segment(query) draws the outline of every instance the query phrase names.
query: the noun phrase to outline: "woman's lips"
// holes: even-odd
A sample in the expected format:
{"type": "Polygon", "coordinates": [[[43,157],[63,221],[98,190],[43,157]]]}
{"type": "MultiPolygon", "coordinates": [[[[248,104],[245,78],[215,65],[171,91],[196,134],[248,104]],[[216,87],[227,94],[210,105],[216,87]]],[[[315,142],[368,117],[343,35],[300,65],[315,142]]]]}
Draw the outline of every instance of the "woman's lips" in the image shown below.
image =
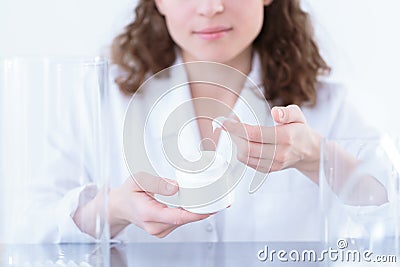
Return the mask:
{"type": "Polygon", "coordinates": [[[233,29],[230,27],[214,27],[212,28],[207,28],[197,31],[193,31],[194,34],[201,38],[205,40],[216,40],[221,38],[233,29]]]}

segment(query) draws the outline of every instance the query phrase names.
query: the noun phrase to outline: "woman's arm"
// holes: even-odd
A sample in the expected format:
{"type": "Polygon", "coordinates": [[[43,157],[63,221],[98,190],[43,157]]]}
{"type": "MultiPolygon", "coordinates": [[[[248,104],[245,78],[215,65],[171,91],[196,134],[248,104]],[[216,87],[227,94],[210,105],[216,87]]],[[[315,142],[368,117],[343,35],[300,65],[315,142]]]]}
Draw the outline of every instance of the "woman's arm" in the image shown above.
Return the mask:
{"type": "MultiPolygon", "coordinates": [[[[295,105],[290,105],[286,107],[275,107],[271,110],[272,116],[278,125],[274,127],[254,126],[231,121],[231,120],[224,122],[224,127],[231,135],[238,148],[238,153],[237,157],[239,161],[257,170],[265,173],[277,171],[289,168],[295,168],[308,177],[315,183],[319,184],[319,178],[320,154],[322,137],[309,126],[300,108],[295,105]]],[[[352,189],[354,198],[349,198],[346,204],[361,205],[382,204],[387,202],[387,194],[386,190],[378,180],[368,174],[355,181],[351,181],[355,185],[352,189]]],[[[339,155],[342,168],[342,181],[337,181],[334,187],[336,193],[342,192],[344,186],[349,184],[352,171],[358,164],[357,160],[342,149],[339,155]]]]}
{"type": "MultiPolygon", "coordinates": [[[[171,208],[161,203],[154,199],[153,194],[158,194],[167,196],[174,195],[178,190],[178,186],[176,182],[172,180],[168,180],[145,173],[137,173],[134,178],[129,178],[120,186],[113,189],[109,190],[108,220],[110,227],[110,234],[113,238],[128,225],[133,224],[141,228],[150,234],[161,238],[166,236],[180,226],[192,222],[207,218],[211,215],[202,215],[191,213],[181,208],[171,208]],[[137,179],[140,179],[140,185],[143,187],[138,186],[137,179]]],[[[96,237],[96,217],[101,211],[104,195],[98,194],[95,198],[84,206],[79,208],[73,216],[74,221],[82,231],[92,236],[96,237]]]]}

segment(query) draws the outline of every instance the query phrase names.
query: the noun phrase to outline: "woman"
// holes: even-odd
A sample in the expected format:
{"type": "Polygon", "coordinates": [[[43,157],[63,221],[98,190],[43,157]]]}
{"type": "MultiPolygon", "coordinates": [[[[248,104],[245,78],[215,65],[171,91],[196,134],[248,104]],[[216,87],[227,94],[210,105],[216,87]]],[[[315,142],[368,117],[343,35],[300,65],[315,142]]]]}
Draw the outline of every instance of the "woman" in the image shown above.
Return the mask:
{"type": "MultiPolygon", "coordinates": [[[[344,137],[374,134],[345,103],[343,91],[336,86],[318,82],[319,76],[328,73],[330,69],[323,59],[314,40],[308,14],[301,10],[299,0],[232,0],[189,1],[173,0],[140,0],[136,10],[136,17],[113,42],[112,58],[116,66],[112,72],[116,83],[111,89],[110,129],[114,129],[110,135],[111,146],[109,175],[110,181],[108,218],[111,236],[116,239],[128,241],[161,241],[156,237],[163,237],[166,242],[182,241],[319,240],[318,190],[319,154],[322,137],[344,137]],[[134,163],[140,162],[145,154],[158,165],[163,165],[163,159],[156,158],[162,151],[157,149],[164,136],[158,134],[160,123],[146,127],[146,119],[163,88],[170,88],[183,76],[189,80],[188,85],[171,96],[170,103],[198,99],[211,99],[209,104],[199,101],[192,101],[193,117],[197,118],[195,128],[187,135],[195,138],[183,139],[184,147],[197,146],[200,142],[204,150],[216,150],[229,134],[237,147],[236,158],[244,168],[243,181],[235,189],[236,199],[231,207],[215,214],[193,214],[181,208],[170,207],[153,198],[154,194],[169,196],[175,195],[179,189],[170,168],[147,171],[146,167],[127,170],[124,161],[121,137],[130,126],[141,131],[128,137],[133,143],[128,146],[137,149],[132,157],[134,163]],[[220,90],[216,85],[204,83],[191,83],[201,71],[190,67],[171,69],[150,82],[146,81],[150,76],[177,64],[198,61],[207,61],[225,64],[250,77],[262,90],[262,98],[246,84],[246,79],[234,79],[229,90],[220,90]],[[270,174],[255,195],[248,194],[248,180],[255,175],[255,171],[270,174]],[[224,122],[224,131],[212,131],[212,119],[221,116],[229,116],[227,110],[234,111],[237,120],[224,122]],[[245,116],[254,109],[263,122],[261,127],[245,116]],[[247,102],[255,104],[248,110],[239,108],[242,97],[247,102]],[[221,111],[216,103],[222,103],[226,109],[221,111]],[[150,141],[140,144],[147,137],[150,141]]],[[[57,214],[62,213],[62,219],[39,231],[38,240],[64,241],[79,240],[94,240],[97,209],[103,196],[92,187],[78,181],[62,189],[66,196],[60,197],[57,214]]],[[[155,114],[165,123],[163,115],[172,113],[167,104],[160,106],[155,114]]],[[[218,77],[223,77],[222,82],[232,82],[223,70],[218,77]]],[[[89,168],[86,181],[92,179],[89,168]]],[[[66,177],[73,181],[77,177],[66,177]]]]}

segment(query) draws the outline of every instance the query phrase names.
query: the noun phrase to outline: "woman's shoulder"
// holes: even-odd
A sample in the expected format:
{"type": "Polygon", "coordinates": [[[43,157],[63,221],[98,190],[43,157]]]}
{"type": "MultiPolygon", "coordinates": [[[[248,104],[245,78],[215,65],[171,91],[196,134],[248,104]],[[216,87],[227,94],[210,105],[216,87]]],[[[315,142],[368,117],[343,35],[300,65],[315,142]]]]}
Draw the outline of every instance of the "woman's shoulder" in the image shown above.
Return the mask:
{"type": "Polygon", "coordinates": [[[370,124],[364,116],[363,113],[354,106],[352,101],[348,97],[348,90],[344,84],[328,82],[320,82],[317,86],[317,102],[315,106],[310,108],[305,108],[306,117],[310,118],[309,122],[312,126],[320,131],[326,137],[334,138],[375,136],[379,135],[379,131],[370,125],[370,124]]]}
{"type": "Polygon", "coordinates": [[[344,84],[332,82],[319,82],[316,84],[317,96],[317,100],[316,104],[318,105],[323,104],[325,105],[329,103],[333,104],[338,103],[336,104],[343,102],[347,96],[347,89],[344,85],[344,84]]]}
{"type": "Polygon", "coordinates": [[[337,112],[346,100],[347,96],[347,91],[346,87],[342,84],[338,83],[326,82],[318,82],[316,85],[317,96],[316,100],[315,105],[312,106],[308,105],[304,105],[302,109],[308,113],[328,113],[333,114],[337,112]]]}
{"type": "Polygon", "coordinates": [[[302,109],[305,116],[310,126],[325,136],[331,132],[333,122],[335,122],[342,108],[345,103],[347,92],[346,88],[341,84],[337,83],[325,82],[318,82],[316,86],[317,92],[317,98],[315,106],[303,106],[302,109]]]}

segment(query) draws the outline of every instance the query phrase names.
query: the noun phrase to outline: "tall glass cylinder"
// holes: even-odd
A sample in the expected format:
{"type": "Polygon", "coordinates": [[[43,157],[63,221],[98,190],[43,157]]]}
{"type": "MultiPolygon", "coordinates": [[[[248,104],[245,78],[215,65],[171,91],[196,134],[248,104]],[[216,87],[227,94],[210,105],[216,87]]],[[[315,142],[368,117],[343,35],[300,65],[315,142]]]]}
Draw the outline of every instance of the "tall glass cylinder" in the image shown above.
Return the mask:
{"type": "Polygon", "coordinates": [[[355,249],[361,252],[371,252],[371,260],[380,255],[391,255],[400,256],[399,236],[400,222],[400,156],[398,142],[385,135],[380,138],[358,139],[324,140],[321,151],[320,186],[322,214],[323,218],[324,240],[340,252],[346,252],[346,250],[355,249]]]}
{"type": "Polygon", "coordinates": [[[109,237],[106,217],[107,211],[107,195],[108,181],[105,174],[108,166],[103,157],[107,152],[107,133],[103,123],[106,115],[108,87],[108,68],[106,59],[15,59],[0,59],[0,219],[0,244],[19,243],[65,243],[72,242],[107,243],[109,237]],[[91,213],[79,211],[92,204],[96,204],[91,213]]]}

